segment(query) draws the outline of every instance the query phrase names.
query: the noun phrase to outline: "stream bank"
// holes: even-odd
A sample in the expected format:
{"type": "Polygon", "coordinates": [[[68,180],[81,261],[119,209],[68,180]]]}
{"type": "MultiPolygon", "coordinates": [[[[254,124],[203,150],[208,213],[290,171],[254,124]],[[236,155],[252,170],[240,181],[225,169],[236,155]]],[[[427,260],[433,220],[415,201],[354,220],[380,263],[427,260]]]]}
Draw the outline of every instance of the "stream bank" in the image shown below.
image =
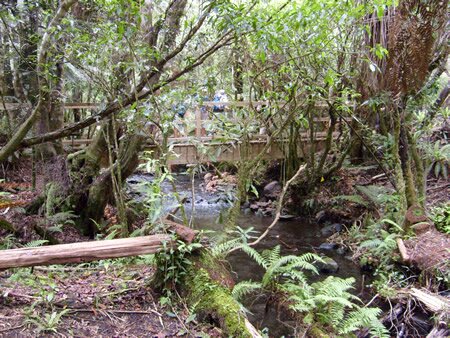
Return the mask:
{"type": "MultiPolygon", "coordinates": [[[[344,278],[353,277],[355,281],[355,293],[366,299],[365,285],[370,278],[352,261],[351,253],[336,245],[327,242],[327,238],[337,231],[343,230],[344,226],[336,223],[321,227],[314,218],[293,216],[281,220],[260,244],[255,248],[259,251],[281,245],[281,251],[283,255],[300,255],[307,252],[313,252],[329,258],[330,262],[321,267],[321,275],[310,275],[310,281],[315,282],[323,279],[330,275],[344,278]]],[[[228,185],[222,186],[213,191],[205,189],[205,181],[201,178],[195,178],[193,182],[191,176],[180,174],[174,175],[176,191],[180,194],[180,199],[186,198],[184,206],[188,218],[193,217],[193,224],[195,229],[208,230],[207,235],[213,237],[221,237],[228,231],[225,225],[226,211],[232,204],[232,188],[228,185]],[[194,186],[194,193],[190,190],[194,186]]],[[[258,298],[250,301],[246,304],[250,312],[249,319],[259,329],[268,328],[271,336],[292,335],[292,330],[287,315],[282,311],[278,311],[276,306],[268,306],[265,298],[258,298]]],[[[247,280],[259,281],[264,271],[257,263],[246,254],[239,250],[226,257],[235,277],[236,282],[247,280]]],[[[238,218],[237,225],[246,231],[250,228],[261,234],[269,226],[273,219],[250,211],[249,208],[244,208],[238,218]]],[[[138,200],[144,199],[148,186],[152,184],[153,175],[138,173],[128,179],[129,194],[138,200]]],[[[164,181],[160,186],[163,193],[163,204],[166,211],[173,210],[178,202],[174,195],[173,184],[164,181]]]]}

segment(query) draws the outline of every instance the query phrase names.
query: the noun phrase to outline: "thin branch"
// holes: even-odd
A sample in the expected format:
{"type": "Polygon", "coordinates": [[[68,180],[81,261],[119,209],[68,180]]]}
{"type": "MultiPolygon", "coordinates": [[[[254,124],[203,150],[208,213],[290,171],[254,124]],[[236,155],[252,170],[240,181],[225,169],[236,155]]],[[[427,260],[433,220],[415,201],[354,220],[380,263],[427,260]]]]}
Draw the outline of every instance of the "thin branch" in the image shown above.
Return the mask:
{"type": "MultiPolygon", "coordinates": [[[[271,224],[267,227],[263,234],[262,234],[254,241],[247,244],[250,246],[254,246],[260,243],[268,234],[274,227],[278,222],[280,218],[284,200],[284,198],[290,185],[300,176],[300,174],[304,172],[306,165],[301,165],[297,171],[286,183],[283,188],[279,198],[277,207],[275,217],[271,224]]],[[[239,249],[241,247],[236,247],[229,251],[230,253],[239,249]]]]}

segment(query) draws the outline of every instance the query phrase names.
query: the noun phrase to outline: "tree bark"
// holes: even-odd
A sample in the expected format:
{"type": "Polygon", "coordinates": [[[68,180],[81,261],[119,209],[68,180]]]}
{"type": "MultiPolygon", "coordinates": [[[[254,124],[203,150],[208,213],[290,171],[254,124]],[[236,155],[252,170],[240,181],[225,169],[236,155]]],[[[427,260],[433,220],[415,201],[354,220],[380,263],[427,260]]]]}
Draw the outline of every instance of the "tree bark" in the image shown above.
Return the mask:
{"type": "Polygon", "coordinates": [[[38,49],[36,68],[38,79],[38,85],[34,87],[39,89],[39,97],[36,104],[29,117],[21,125],[18,130],[8,142],[0,151],[0,163],[6,160],[19,148],[20,144],[34,125],[38,118],[41,111],[44,107],[45,93],[46,89],[45,73],[45,69],[47,61],[47,51],[51,43],[51,38],[54,33],[55,27],[59,25],[62,20],[76,0],[65,0],[60,5],[55,15],[49,24],[44,34],[38,49]]]}

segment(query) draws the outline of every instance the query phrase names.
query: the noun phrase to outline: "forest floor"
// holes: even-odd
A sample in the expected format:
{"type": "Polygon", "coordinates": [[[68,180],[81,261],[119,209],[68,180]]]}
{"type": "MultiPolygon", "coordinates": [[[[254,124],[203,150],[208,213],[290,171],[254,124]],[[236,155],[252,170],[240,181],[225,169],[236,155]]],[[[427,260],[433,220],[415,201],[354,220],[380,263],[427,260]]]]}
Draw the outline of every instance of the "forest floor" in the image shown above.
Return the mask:
{"type": "Polygon", "coordinates": [[[37,336],[82,337],[147,337],[202,336],[221,337],[220,330],[204,324],[200,325],[190,316],[187,308],[180,307],[181,302],[177,302],[177,309],[169,304],[161,305],[159,295],[154,294],[148,285],[154,273],[149,265],[127,265],[103,264],[87,264],[75,267],[42,267],[31,269],[17,269],[14,273],[4,272],[0,274],[0,281],[2,296],[0,300],[0,337],[33,337],[37,336]]]}

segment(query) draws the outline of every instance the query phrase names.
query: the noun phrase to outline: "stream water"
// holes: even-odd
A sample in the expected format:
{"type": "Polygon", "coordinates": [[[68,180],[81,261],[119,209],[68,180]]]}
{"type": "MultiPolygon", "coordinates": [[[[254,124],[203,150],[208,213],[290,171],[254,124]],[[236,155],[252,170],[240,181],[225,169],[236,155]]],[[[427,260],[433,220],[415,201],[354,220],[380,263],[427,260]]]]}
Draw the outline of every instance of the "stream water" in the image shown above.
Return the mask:
{"type": "MultiPolygon", "coordinates": [[[[297,255],[307,252],[314,252],[326,255],[336,261],[339,265],[339,270],[333,275],[345,278],[351,277],[355,278],[355,293],[359,295],[363,290],[364,279],[360,268],[356,265],[344,254],[340,254],[334,250],[320,250],[319,246],[327,240],[321,235],[320,226],[308,218],[296,218],[290,220],[280,221],[256,249],[260,250],[280,245],[284,254],[293,254],[297,255]]],[[[226,190],[213,193],[203,191],[200,178],[195,178],[193,185],[190,176],[178,174],[175,178],[175,185],[179,194],[188,197],[184,207],[189,218],[194,210],[193,222],[196,229],[203,229],[212,230],[212,236],[222,236],[225,230],[223,224],[219,223],[221,212],[230,207],[228,199],[229,194],[226,190]],[[194,189],[194,195],[192,195],[192,185],[194,189]]],[[[269,329],[270,336],[279,337],[283,335],[292,335],[292,330],[289,326],[289,322],[283,313],[278,313],[276,308],[266,306],[266,300],[261,298],[255,300],[250,304],[246,304],[251,312],[249,318],[254,325],[260,329],[265,327],[269,329]]],[[[263,271],[252,259],[243,252],[237,251],[229,256],[228,260],[235,274],[235,281],[250,280],[257,281],[261,279],[263,271]]],[[[239,226],[244,229],[252,227],[261,234],[272,221],[272,217],[264,217],[242,212],[238,220],[239,226]]],[[[145,183],[152,182],[153,176],[144,174],[136,174],[128,179],[129,192],[137,199],[143,199],[146,192],[145,183]]],[[[164,195],[163,207],[167,210],[171,210],[178,204],[173,194],[172,184],[165,182],[160,185],[164,195]]],[[[316,276],[311,276],[311,282],[326,278],[330,274],[321,274],[316,276]]]]}

